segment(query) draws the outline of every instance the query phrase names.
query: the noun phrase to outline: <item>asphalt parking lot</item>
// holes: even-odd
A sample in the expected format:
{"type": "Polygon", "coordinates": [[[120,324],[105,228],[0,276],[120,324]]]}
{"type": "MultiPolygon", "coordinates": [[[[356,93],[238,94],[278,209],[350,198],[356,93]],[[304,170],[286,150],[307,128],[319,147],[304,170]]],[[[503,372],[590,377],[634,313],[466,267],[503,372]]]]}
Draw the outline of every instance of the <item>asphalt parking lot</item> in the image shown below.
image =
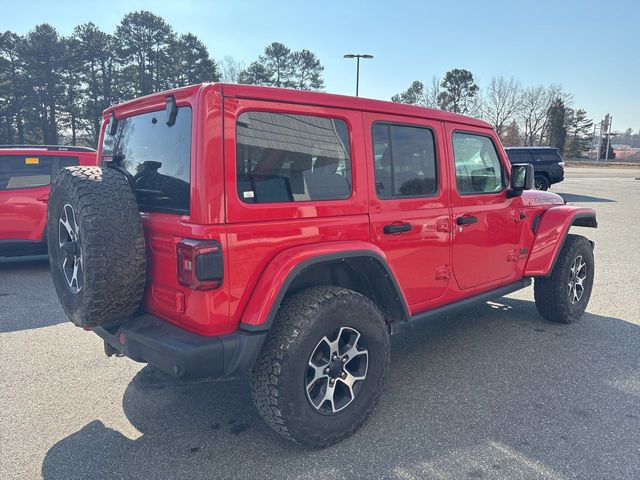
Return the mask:
{"type": "Polygon", "coordinates": [[[73,326],[66,320],[53,289],[46,258],[0,260],[0,479],[90,479],[131,478],[149,479],[238,478],[557,479],[640,479],[640,188],[640,169],[568,168],[566,181],[551,188],[571,203],[596,207],[600,229],[579,229],[596,242],[596,282],[588,312],[578,324],[566,326],[546,322],[536,314],[531,288],[471,311],[407,328],[393,339],[392,364],[379,407],[367,424],[354,436],[328,449],[314,452],[283,441],[263,423],[251,401],[246,380],[190,383],[175,381],[131,360],[105,358],[99,338],[73,326]]]}

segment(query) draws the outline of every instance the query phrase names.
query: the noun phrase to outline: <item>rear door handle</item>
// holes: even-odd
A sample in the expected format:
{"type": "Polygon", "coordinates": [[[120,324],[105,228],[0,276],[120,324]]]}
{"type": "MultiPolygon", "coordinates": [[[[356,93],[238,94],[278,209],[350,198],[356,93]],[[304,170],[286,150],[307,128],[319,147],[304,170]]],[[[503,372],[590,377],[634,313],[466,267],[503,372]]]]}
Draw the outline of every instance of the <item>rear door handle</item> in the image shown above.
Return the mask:
{"type": "Polygon", "coordinates": [[[467,225],[477,223],[478,219],[476,216],[466,215],[459,217],[456,220],[457,225],[467,225]]]}
{"type": "Polygon", "coordinates": [[[403,223],[399,224],[395,224],[385,225],[383,229],[384,233],[387,234],[393,234],[398,233],[407,232],[411,230],[411,224],[407,223],[403,223]]]}

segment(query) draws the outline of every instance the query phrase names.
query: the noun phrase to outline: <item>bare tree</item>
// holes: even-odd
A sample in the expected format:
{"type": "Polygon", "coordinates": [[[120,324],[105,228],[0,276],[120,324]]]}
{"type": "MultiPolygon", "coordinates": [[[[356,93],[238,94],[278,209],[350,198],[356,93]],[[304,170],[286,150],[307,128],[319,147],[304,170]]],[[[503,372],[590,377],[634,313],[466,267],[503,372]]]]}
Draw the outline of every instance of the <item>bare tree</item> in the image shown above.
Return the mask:
{"type": "Polygon", "coordinates": [[[238,77],[241,71],[245,70],[245,66],[244,62],[236,61],[233,57],[229,56],[225,56],[219,63],[222,81],[229,83],[238,83],[238,77]]]}
{"type": "Polygon", "coordinates": [[[434,75],[431,80],[430,85],[426,86],[425,84],[424,97],[425,106],[431,108],[438,108],[438,98],[441,92],[441,79],[434,75]]]}
{"type": "Polygon", "coordinates": [[[557,85],[552,85],[548,88],[541,85],[537,85],[526,88],[523,92],[521,108],[519,110],[519,115],[521,122],[521,131],[525,147],[543,143],[547,128],[547,111],[554,99],[563,98],[562,89],[557,85]]]}
{"type": "Polygon", "coordinates": [[[483,115],[486,120],[491,123],[500,137],[502,138],[505,133],[505,129],[515,115],[522,103],[522,89],[519,82],[513,78],[508,80],[503,77],[493,77],[490,83],[484,92],[483,115]]]}

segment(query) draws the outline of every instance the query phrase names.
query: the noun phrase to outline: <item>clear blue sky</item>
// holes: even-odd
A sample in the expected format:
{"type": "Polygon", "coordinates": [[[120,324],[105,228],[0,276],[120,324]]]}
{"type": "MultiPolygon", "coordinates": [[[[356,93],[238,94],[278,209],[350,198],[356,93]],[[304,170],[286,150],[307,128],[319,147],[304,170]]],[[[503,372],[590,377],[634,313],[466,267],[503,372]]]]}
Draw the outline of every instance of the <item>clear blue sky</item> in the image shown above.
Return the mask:
{"type": "Polygon", "coordinates": [[[355,52],[375,54],[375,59],[361,63],[361,96],[384,99],[404,89],[415,79],[429,81],[433,75],[441,76],[449,69],[458,67],[471,70],[482,87],[494,76],[516,77],[525,85],[557,83],[574,96],[574,106],[584,108],[592,118],[600,119],[609,111],[614,117],[613,129],[640,128],[640,0],[579,1],[575,0],[495,1],[344,1],[327,0],[310,2],[287,0],[256,1],[144,0],[68,1],[34,0],[23,2],[1,0],[2,14],[0,28],[25,33],[38,23],[50,22],[64,35],[70,34],[76,24],[91,21],[111,33],[123,15],[133,10],[146,9],[165,18],[178,33],[195,32],[205,43],[216,60],[228,55],[249,64],[271,41],[279,41],[294,49],[306,48],[316,53],[323,64],[327,92],[354,94],[355,62],[342,59],[344,53],[355,52]]]}

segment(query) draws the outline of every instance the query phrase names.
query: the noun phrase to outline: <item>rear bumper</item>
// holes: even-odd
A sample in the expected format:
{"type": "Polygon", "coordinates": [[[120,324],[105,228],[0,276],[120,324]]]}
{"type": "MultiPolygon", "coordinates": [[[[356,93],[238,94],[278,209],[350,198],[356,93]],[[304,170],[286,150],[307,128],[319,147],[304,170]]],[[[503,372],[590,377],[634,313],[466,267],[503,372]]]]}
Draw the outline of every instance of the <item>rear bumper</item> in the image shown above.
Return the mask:
{"type": "Polygon", "coordinates": [[[108,356],[115,355],[123,355],[136,361],[150,364],[175,377],[188,378],[210,377],[219,378],[233,377],[247,372],[253,367],[267,332],[250,332],[238,331],[224,336],[208,337],[195,334],[168,323],[152,315],[144,314],[130,319],[114,327],[98,327],[92,330],[105,341],[105,352],[108,356]]]}

